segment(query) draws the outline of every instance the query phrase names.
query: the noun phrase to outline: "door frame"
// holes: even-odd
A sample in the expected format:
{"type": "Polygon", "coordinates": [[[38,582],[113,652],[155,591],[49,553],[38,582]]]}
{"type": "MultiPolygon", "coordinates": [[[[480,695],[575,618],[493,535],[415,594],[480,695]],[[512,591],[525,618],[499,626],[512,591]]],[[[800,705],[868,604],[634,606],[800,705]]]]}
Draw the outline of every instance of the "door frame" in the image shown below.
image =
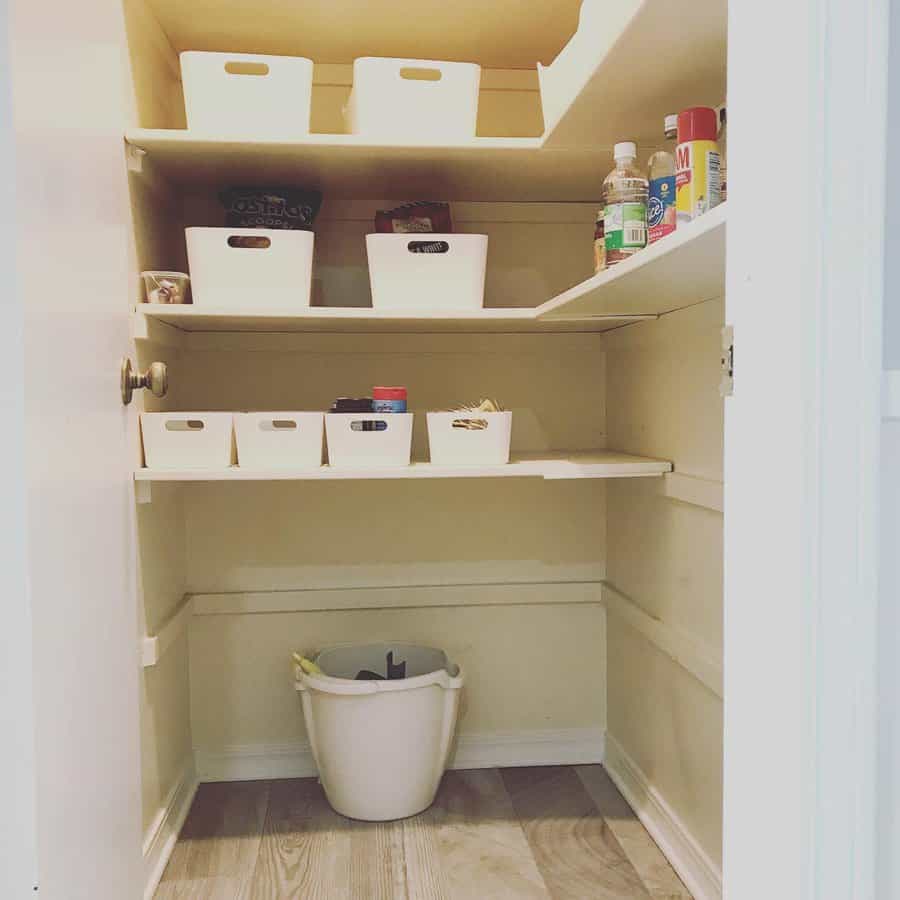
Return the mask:
{"type": "Polygon", "coordinates": [[[888,0],[810,0],[794,4],[773,0],[729,0],[729,175],[726,316],[735,331],[735,387],[725,413],[725,564],[724,895],[730,900],[874,897],[875,821],[877,570],[888,21],[888,0]]]}

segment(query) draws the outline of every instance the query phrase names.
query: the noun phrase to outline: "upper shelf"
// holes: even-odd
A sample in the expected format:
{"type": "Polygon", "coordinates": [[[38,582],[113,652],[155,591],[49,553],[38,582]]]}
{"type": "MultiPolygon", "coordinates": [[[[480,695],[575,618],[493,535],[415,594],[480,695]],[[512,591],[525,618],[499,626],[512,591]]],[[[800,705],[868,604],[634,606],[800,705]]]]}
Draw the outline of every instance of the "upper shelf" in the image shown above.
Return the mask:
{"type": "Polygon", "coordinates": [[[324,62],[347,62],[378,47],[381,54],[397,53],[404,46],[413,57],[475,60],[487,66],[500,64],[525,21],[534,46],[515,66],[533,69],[535,59],[556,59],[539,69],[545,129],[543,137],[478,137],[447,144],[420,140],[388,143],[348,134],[311,134],[299,140],[259,140],[241,133],[202,133],[186,130],[132,129],[125,134],[128,143],[147,152],[160,173],[177,183],[276,183],[285,179],[327,191],[372,196],[438,196],[449,200],[596,201],[611,160],[612,145],[620,140],[637,140],[642,157],[661,142],[663,117],[693,104],[719,105],[725,97],[727,11],[726,0],[692,0],[684,5],[667,0],[584,0],[579,28],[557,56],[565,30],[571,29],[575,3],[516,2],[509,16],[498,16],[493,4],[479,3],[465,10],[455,5],[409,20],[407,4],[377,3],[371,12],[356,3],[351,11],[333,3],[302,4],[286,21],[283,4],[258,3],[251,17],[228,0],[216,14],[218,42],[201,39],[190,4],[155,0],[160,19],[177,49],[252,49],[256,52],[293,53],[324,62]],[[403,39],[391,41],[383,24],[402,9],[403,24],[394,29],[403,39]],[[482,20],[496,30],[494,39],[485,41],[482,20]]]}
{"type": "Polygon", "coordinates": [[[406,311],[389,311],[366,308],[308,307],[293,313],[261,307],[242,311],[191,306],[142,304],[135,310],[133,334],[136,339],[166,341],[167,337],[156,328],[158,322],[180,332],[328,332],[351,333],[492,333],[601,332],[725,295],[725,235],[727,204],[722,205],[616,266],[594,276],[535,308],[487,308],[474,312],[451,313],[425,310],[415,318],[406,311]]]}

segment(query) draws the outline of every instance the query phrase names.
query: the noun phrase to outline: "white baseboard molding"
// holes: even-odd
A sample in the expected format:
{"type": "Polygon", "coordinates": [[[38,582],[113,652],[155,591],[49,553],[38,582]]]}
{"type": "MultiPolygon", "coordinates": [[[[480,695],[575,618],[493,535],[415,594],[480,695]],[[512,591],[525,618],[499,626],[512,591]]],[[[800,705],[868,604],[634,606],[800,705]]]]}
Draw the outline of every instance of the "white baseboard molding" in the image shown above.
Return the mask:
{"type": "Polygon", "coordinates": [[[687,829],[679,817],[613,737],[607,735],[605,767],[622,794],[696,900],[722,900],[722,873],[687,829]]]}
{"type": "Polygon", "coordinates": [[[198,786],[193,760],[189,759],[182,772],[147,831],[143,842],[144,888],[143,900],[152,900],[192,803],[198,786]]]}
{"type": "MultiPolygon", "coordinates": [[[[486,733],[461,735],[451,755],[450,768],[457,769],[599,763],[604,761],[605,736],[602,728],[571,729],[486,733]]],[[[305,742],[283,744],[233,745],[219,749],[195,748],[195,763],[198,779],[203,782],[310,777],[318,775],[309,744],[305,742]]]]}

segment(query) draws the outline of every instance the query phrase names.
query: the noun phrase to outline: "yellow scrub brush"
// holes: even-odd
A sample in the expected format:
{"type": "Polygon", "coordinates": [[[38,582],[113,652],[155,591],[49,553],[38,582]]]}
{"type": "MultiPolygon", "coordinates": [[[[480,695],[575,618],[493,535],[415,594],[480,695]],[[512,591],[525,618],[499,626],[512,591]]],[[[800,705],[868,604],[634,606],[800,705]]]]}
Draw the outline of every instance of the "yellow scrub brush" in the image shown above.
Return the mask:
{"type": "Polygon", "coordinates": [[[323,673],[320,667],[313,661],[296,652],[293,652],[292,657],[293,661],[300,667],[303,672],[309,675],[322,675],[323,673]]]}

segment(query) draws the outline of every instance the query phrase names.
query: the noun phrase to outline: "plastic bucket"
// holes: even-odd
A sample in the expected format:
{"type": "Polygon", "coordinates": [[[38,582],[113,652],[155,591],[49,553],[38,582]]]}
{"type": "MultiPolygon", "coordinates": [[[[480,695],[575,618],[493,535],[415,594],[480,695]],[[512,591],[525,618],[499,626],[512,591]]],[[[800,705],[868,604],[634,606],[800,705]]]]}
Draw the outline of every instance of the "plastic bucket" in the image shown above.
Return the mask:
{"type": "Polygon", "coordinates": [[[401,642],[337,647],[323,651],[316,659],[324,674],[308,675],[295,666],[295,689],[300,693],[307,732],[327,800],[336,811],[348,817],[368,821],[386,821],[415,815],[432,804],[444,771],[455,728],[463,673],[441,650],[401,642]],[[387,677],[389,657],[394,666],[391,680],[356,680],[360,672],[387,677]]]}

